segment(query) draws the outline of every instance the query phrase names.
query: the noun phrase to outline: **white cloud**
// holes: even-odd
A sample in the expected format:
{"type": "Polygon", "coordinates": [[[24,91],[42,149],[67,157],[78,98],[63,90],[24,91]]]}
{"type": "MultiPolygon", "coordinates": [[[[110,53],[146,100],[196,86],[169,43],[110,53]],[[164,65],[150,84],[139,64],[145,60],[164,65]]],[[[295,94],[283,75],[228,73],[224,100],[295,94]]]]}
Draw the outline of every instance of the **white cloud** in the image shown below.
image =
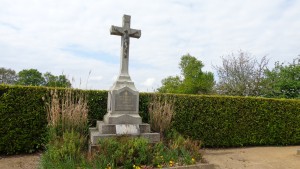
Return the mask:
{"type": "Polygon", "coordinates": [[[89,80],[94,81],[100,81],[104,78],[101,76],[93,76],[89,78],[89,80]]]}
{"type": "Polygon", "coordinates": [[[155,78],[147,78],[142,84],[147,87],[151,87],[154,83],[155,82],[155,78]]]}
{"type": "Polygon", "coordinates": [[[49,71],[55,74],[65,74],[75,79],[76,86],[80,86],[78,81],[85,81],[92,70],[91,77],[102,77],[102,79],[89,80],[87,87],[94,89],[108,89],[112,84],[119,71],[120,37],[109,35],[109,29],[111,25],[121,26],[122,14],[128,14],[132,16],[131,28],[142,29],[142,35],[140,39],[131,39],[130,54],[130,75],[139,90],[145,91],[151,88],[157,88],[160,84],[161,79],[171,75],[179,74],[178,64],[182,55],[189,53],[205,63],[205,71],[213,71],[212,65],[218,65],[221,61],[220,56],[242,49],[250,52],[259,58],[267,54],[271,59],[271,63],[278,61],[292,61],[300,52],[300,46],[299,42],[300,36],[300,1],[292,0],[231,0],[225,1],[213,0],[209,1],[189,0],[184,1],[172,0],[161,1],[157,0],[147,1],[130,0],[126,1],[94,0],[74,0],[70,1],[50,0],[37,1],[33,0],[0,0],[0,67],[6,67],[19,71],[25,68],[36,68],[43,73],[49,71]],[[145,76],[153,78],[153,82],[145,80],[145,76]]]}

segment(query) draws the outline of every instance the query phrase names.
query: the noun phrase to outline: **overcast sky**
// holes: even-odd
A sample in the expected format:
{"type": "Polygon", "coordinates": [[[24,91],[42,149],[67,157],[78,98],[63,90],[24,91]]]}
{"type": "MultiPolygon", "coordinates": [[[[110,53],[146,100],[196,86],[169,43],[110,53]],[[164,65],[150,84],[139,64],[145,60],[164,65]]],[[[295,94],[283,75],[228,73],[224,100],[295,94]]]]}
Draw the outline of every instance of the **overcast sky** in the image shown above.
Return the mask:
{"type": "Polygon", "coordinates": [[[249,52],[258,59],[266,55],[270,58],[271,67],[275,61],[290,62],[300,54],[300,0],[163,0],[117,0],[0,0],[0,67],[10,68],[17,71],[33,68],[43,73],[50,72],[55,75],[65,74],[70,79],[74,79],[73,87],[88,89],[99,89],[108,90],[119,73],[120,55],[120,37],[110,35],[109,29],[112,25],[121,26],[123,14],[131,15],[131,28],[142,30],[142,35],[140,39],[130,38],[129,73],[139,91],[152,91],[160,86],[163,78],[180,74],[178,64],[182,55],[189,53],[204,63],[204,70],[215,72],[213,65],[221,65],[221,56],[225,56],[240,49],[249,52]]]}

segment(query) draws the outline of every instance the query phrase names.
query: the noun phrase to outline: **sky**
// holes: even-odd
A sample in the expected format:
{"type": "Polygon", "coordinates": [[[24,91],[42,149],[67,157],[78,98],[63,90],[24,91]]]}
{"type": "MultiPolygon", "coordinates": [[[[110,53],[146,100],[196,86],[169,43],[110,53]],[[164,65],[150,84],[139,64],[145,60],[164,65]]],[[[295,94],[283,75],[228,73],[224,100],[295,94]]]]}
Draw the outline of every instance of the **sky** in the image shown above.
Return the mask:
{"type": "Polygon", "coordinates": [[[107,90],[112,86],[120,71],[120,50],[121,40],[120,36],[111,36],[109,30],[111,25],[122,26],[122,16],[126,14],[131,16],[131,28],[141,30],[141,38],[137,39],[130,38],[129,73],[139,91],[151,92],[161,86],[161,80],[169,76],[180,75],[179,63],[181,56],[188,53],[204,63],[203,71],[217,72],[213,67],[222,65],[221,58],[241,50],[248,52],[258,60],[265,56],[270,59],[270,68],[276,61],[283,62],[292,62],[300,53],[300,0],[180,0],[122,0],[0,0],[0,67],[9,68],[18,72],[24,69],[36,69],[42,73],[50,72],[55,75],[65,74],[72,82],[73,88],[107,90]]]}

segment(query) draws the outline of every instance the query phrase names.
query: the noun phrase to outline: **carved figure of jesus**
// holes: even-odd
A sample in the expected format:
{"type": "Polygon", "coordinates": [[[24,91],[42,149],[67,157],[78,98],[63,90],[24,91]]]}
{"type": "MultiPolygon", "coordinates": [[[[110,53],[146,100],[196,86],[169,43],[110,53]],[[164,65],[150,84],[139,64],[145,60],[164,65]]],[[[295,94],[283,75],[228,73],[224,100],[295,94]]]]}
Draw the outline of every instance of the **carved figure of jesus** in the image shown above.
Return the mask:
{"type": "Polygon", "coordinates": [[[121,59],[121,63],[120,74],[122,75],[129,76],[128,71],[128,65],[129,53],[130,37],[136,38],[140,38],[141,36],[141,30],[131,29],[130,26],[130,18],[132,18],[128,15],[124,15],[123,18],[122,27],[115,26],[111,26],[110,33],[112,35],[116,35],[121,36],[121,59]]]}

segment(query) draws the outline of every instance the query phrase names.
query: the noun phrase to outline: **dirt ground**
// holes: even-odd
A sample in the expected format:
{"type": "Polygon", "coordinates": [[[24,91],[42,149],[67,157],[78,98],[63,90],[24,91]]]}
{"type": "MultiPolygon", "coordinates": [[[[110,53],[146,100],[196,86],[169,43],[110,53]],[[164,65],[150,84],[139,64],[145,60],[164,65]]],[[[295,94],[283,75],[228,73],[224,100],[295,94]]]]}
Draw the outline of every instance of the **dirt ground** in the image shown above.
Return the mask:
{"type": "Polygon", "coordinates": [[[0,156],[0,169],[34,169],[38,168],[39,163],[40,159],[41,153],[37,153],[33,154],[20,155],[8,156],[0,156]]]}
{"type": "MultiPolygon", "coordinates": [[[[290,146],[286,147],[258,147],[246,148],[224,149],[206,149],[202,150],[204,159],[211,164],[215,164],[216,169],[300,169],[300,155],[296,155],[299,148],[300,150],[300,146],[290,146]]],[[[35,169],[38,167],[41,153],[34,154],[28,155],[4,156],[0,156],[0,169],[35,169]]]]}
{"type": "Polygon", "coordinates": [[[287,147],[257,147],[247,148],[225,149],[207,149],[203,151],[204,159],[208,161],[208,162],[217,166],[216,169],[220,168],[221,169],[300,169],[300,155],[297,155],[297,150],[300,149],[300,146],[289,146],[287,147]]]}

